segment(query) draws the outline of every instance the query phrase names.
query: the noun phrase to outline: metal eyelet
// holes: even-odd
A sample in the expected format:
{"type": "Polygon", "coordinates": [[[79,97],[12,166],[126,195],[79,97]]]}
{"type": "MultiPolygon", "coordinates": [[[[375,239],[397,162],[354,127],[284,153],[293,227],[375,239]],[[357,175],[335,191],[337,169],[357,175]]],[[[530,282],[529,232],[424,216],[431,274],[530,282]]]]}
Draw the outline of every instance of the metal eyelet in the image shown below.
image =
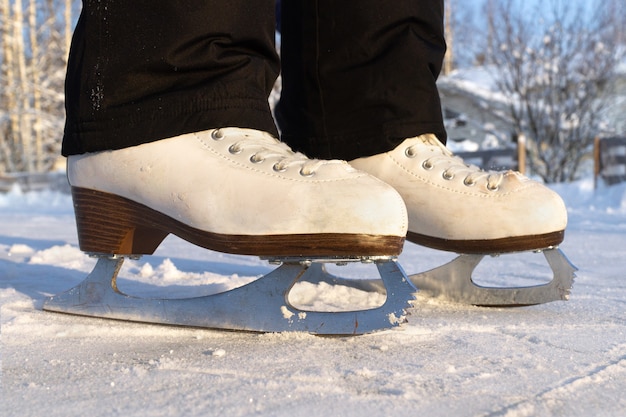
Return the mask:
{"type": "Polygon", "coordinates": [[[242,148],[235,144],[234,144],[230,146],[228,150],[229,152],[230,153],[234,155],[240,154],[243,150],[242,148]]]}
{"type": "Polygon", "coordinates": [[[405,156],[409,158],[413,158],[417,155],[412,147],[407,147],[405,150],[405,156]]]}
{"type": "Polygon", "coordinates": [[[466,177],[463,182],[464,185],[470,187],[476,185],[476,181],[475,181],[469,177],[466,177]]]}
{"type": "Polygon", "coordinates": [[[487,190],[494,192],[495,192],[499,190],[499,186],[495,185],[497,186],[492,186],[489,184],[487,184],[487,190]]]}
{"type": "Polygon", "coordinates": [[[454,174],[450,173],[447,170],[442,173],[442,177],[446,180],[451,180],[455,178],[454,174]]]}
{"type": "Polygon", "coordinates": [[[249,159],[251,163],[258,164],[264,162],[265,159],[261,158],[258,157],[257,154],[253,154],[249,159]]]}
{"type": "Polygon", "coordinates": [[[287,167],[283,165],[279,164],[281,163],[277,163],[273,165],[273,170],[276,172],[281,173],[287,171],[287,167]]]}
{"type": "Polygon", "coordinates": [[[304,177],[313,177],[315,174],[316,173],[313,171],[308,172],[303,170],[305,169],[303,167],[301,170],[300,168],[299,174],[304,177]]]}
{"type": "Polygon", "coordinates": [[[429,160],[425,160],[422,164],[422,168],[426,170],[432,170],[434,168],[434,164],[432,164],[429,160]]]}
{"type": "Polygon", "coordinates": [[[224,133],[221,129],[217,129],[213,131],[212,131],[211,135],[212,139],[217,140],[221,140],[225,137],[224,133]]]}

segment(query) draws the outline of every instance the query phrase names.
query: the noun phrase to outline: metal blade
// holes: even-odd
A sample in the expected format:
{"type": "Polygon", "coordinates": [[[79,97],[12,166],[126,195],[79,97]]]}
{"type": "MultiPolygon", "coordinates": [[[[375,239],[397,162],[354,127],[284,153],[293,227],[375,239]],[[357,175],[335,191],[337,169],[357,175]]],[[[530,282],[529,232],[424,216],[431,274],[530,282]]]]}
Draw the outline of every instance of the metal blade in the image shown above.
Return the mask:
{"type": "Polygon", "coordinates": [[[548,283],[534,286],[522,287],[486,287],[476,284],[472,278],[473,272],[484,256],[463,254],[446,264],[426,272],[412,275],[408,277],[421,292],[437,297],[441,297],[459,303],[484,306],[520,306],[540,304],[560,300],[567,300],[574,281],[576,268],[558,248],[553,248],[542,251],[553,272],[553,279],[548,283]]]}
{"type": "Polygon", "coordinates": [[[285,262],[274,271],[246,285],[218,294],[186,299],[151,299],[129,296],[119,291],[116,284],[116,278],[123,262],[123,257],[101,257],[88,277],[80,284],[65,292],[48,298],[44,304],[43,310],[88,316],[142,322],[223,329],[265,332],[300,331],[323,335],[356,335],[397,326],[406,321],[406,308],[411,306],[416,290],[398,264],[393,260],[375,261],[387,293],[386,301],[382,306],[367,310],[331,312],[300,310],[289,303],[288,294],[295,283],[299,281],[313,263],[285,262]]]}

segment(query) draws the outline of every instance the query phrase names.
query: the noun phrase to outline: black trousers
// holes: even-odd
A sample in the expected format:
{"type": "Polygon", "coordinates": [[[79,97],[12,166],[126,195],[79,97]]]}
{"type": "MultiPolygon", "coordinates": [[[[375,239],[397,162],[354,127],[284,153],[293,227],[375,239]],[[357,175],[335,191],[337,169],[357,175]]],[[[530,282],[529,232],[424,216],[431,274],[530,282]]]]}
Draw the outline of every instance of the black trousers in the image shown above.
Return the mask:
{"type": "Polygon", "coordinates": [[[445,142],[445,133],[436,82],[445,50],[443,35],[443,0],[283,0],[281,12],[281,59],[275,51],[275,0],[83,0],[83,8],[73,38],[66,82],[66,124],[63,142],[63,155],[123,148],[200,130],[231,126],[253,128],[277,134],[276,121],[284,142],[312,157],[348,159],[371,155],[392,149],[405,138],[425,133],[435,133],[445,142]],[[273,118],[267,99],[282,65],[283,90],[273,118]]]}

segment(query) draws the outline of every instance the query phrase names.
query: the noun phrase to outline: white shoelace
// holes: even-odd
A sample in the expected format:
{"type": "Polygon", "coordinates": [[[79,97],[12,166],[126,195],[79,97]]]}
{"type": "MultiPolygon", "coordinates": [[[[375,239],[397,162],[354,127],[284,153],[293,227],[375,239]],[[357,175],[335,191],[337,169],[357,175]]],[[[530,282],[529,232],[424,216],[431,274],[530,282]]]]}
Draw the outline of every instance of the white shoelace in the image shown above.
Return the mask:
{"type": "Polygon", "coordinates": [[[250,163],[261,163],[270,158],[277,158],[278,160],[272,167],[275,172],[283,172],[294,166],[300,167],[299,171],[300,175],[307,177],[313,176],[322,166],[330,164],[344,164],[344,161],[334,160],[327,160],[311,159],[299,152],[295,152],[286,144],[266,133],[249,129],[233,128],[225,128],[214,130],[211,137],[215,140],[220,140],[229,135],[235,135],[242,138],[232,144],[229,148],[229,152],[234,155],[250,149],[254,152],[250,159],[250,163]]]}
{"type": "Polygon", "coordinates": [[[426,135],[418,137],[423,143],[419,143],[408,146],[405,151],[406,156],[413,159],[419,155],[419,148],[425,145],[439,148],[441,154],[432,156],[423,161],[422,167],[427,170],[431,170],[437,168],[441,170],[443,179],[452,180],[458,176],[463,178],[463,184],[469,187],[473,186],[482,181],[486,181],[486,188],[491,191],[497,191],[499,188],[504,178],[504,173],[496,171],[485,171],[474,165],[466,164],[461,157],[456,156],[437,140],[426,135]]]}

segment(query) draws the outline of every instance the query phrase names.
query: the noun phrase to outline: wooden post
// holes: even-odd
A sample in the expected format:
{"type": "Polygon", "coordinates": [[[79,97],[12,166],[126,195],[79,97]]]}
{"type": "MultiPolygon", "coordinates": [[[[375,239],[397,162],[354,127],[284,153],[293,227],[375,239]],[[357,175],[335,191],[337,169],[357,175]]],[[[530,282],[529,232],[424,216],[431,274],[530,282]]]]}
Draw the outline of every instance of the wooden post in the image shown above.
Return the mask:
{"type": "Polygon", "coordinates": [[[598,178],[600,174],[601,170],[601,164],[600,143],[600,139],[601,138],[597,137],[594,140],[594,189],[597,189],[598,183],[598,178]]]}
{"type": "Polygon", "coordinates": [[[518,166],[518,171],[522,174],[526,174],[526,142],[524,134],[520,133],[517,140],[518,166]]]}

